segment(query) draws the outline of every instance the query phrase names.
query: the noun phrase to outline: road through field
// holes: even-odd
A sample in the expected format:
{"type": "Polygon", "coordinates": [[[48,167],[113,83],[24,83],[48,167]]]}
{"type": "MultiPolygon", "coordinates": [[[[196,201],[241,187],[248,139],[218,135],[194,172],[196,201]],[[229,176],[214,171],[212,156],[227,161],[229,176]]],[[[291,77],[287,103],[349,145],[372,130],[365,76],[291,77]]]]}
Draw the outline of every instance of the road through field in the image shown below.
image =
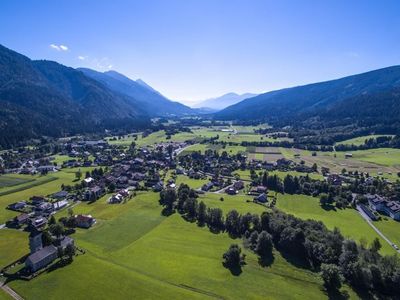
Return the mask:
{"type": "Polygon", "coordinates": [[[357,210],[359,213],[364,219],[374,230],[379,235],[392,247],[394,248],[396,252],[400,253],[400,250],[397,249],[393,247],[394,243],[388,238],[373,224],[371,220],[365,213],[358,204],[357,206],[357,210]]]}

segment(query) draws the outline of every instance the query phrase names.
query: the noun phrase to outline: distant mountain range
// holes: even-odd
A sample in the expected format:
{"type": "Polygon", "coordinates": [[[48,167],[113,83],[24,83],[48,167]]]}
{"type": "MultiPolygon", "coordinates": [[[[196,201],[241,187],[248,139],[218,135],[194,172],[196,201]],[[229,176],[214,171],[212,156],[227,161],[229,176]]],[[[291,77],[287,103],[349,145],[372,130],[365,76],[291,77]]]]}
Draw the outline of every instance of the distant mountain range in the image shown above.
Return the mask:
{"type": "Polygon", "coordinates": [[[207,99],[196,104],[192,107],[199,108],[209,108],[216,111],[219,110],[223,109],[227,107],[235,104],[245,99],[257,96],[257,94],[247,93],[239,95],[240,94],[232,93],[228,93],[219,97],[207,99]]]}
{"type": "Polygon", "coordinates": [[[336,121],[383,123],[395,121],[400,121],[400,66],[394,66],[360,74],[329,81],[290,88],[265,93],[230,106],[215,114],[215,119],[232,120],[260,120],[270,122],[292,122],[296,120],[304,121],[313,119],[336,121]]]}
{"type": "Polygon", "coordinates": [[[79,68],[79,70],[89,77],[104,84],[108,88],[116,93],[120,93],[133,99],[132,104],[137,105],[137,104],[151,116],[163,116],[174,115],[193,114],[193,110],[190,108],[180,103],[171,101],[140,79],[136,81],[132,80],[125,76],[115,71],[108,71],[103,73],[84,68],[79,68]]]}

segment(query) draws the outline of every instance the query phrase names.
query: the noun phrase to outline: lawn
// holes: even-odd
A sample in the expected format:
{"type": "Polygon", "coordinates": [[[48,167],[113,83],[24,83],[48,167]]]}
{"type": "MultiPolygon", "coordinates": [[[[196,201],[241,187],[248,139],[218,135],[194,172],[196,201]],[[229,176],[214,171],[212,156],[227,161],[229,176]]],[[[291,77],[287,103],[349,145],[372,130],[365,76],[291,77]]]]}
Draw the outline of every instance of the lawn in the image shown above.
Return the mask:
{"type": "Polygon", "coordinates": [[[28,241],[28,234],[29,233],[11,229],[0,229],[0,269],[4,267],[18,259],[29,252],[28,241]]]}
{"type": "MultiPolygon", "coordinates": [[[[81,210],[92,214],[99,219],[99,223],[89,230],[79,230],[74,236],[77,245],[86,249],[86,254],[80,256],[70,265],[42,275],[28,282],[22,281],[13,281],[9,285],[27,299],[51,298],[56,299],[85,299],[89,298],[104,299],[148,298],[169,299],[204,299],[208,298],[247,299],[267,298],[272,299],[319,299],[328,297],[323,293],[321,280],[315,273],[295,267],[275,252],[273,264],[269,267],[262,267],[258,264],[256,256],[246,250],[246,264],[239,276],[235,276],[221,265],[221,254],[234,242],[241,244],[241,240],[234,241],[226,234],[213,234],[207,229],[185,221],[177,214],[168,217],[160,216],[161,209],[158,203],[158,193],[144,193],[139,195],[125,204],[115,205],[105,204],[105,198],[91,204],[82,203],[73,210],[81,210]]],[[[224,206],[230,201],[218,202],[218,206],[224,206]]],[[[241,207],[239,201],[231,206],[241,207]]],[[[209,201],[215,200],[210,196],[209,201]]]]}
{"type": "Polygon", "coordinates": [[[225,214],[231,210],[236,209],[240,213],[247,213],[247,212],[260,214],[268,209],[263,206],[252,202],[253,197],[242,194],[233,195],[229,195],[225,193],[206,193],[199,196],[198,201],[202,201],[209,207],[218,207],[222,209],[225,214]],[[221,201],[221,196],[225,200],[221,201]],[[246,201],[251,200],[248,202],[246,201]]]}
{"type": "Polygon", "coordinates": [[[310,196],[300,195],[291,195],[287,194],[283,195],[279,194],[276,206],[279,209],[283,211],[294,215],[302,219],[312,219],[323,222],[330,230],[337,226],[345,237],[349,237],[357,241],[364,239],[369,243],[377,237],[379,238],[383,247],[381,251],[384,254],[395,254],[394,250],[383,240],[377,234],[354,209],[344,209],[326,210],[322,208],[319,203],[319,199],[310,196]]]}
{"type": "Polygon", "coordinates": [[[382,215],[382,219],[379,221],[374,222],[374,225],[386,236],[394,243],[398,246],[400,247],[400,222],[392,219],[386,216],[382,215]]]}

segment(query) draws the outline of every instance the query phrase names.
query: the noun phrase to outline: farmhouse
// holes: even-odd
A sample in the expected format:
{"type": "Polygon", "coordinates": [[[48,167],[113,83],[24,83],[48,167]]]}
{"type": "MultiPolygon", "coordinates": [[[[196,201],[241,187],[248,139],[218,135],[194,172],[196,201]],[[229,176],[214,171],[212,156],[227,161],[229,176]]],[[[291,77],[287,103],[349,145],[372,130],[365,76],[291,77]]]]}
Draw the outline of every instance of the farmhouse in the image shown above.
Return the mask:
{"type": "Polygon", "coordinates": [[[69,193],[66,191],[62,191],[64,190],[57,192],[51,195],[52,198],[57,199],[66,199],[64,198],[68,197],[69,193]]]}
{"type": "Polygon", "coordinates": [[[225,189],[225,192],[230,195],[236,195],[238,192],[233,186],[231,187],[227,187],[229,188],[225,189]]]}
{"type": "Polygon", "coordinates": [[[261,193],[261,194],[254,198],[254,200],[258,202],[265,203],[268,201],[267,195],[265,193],[261,193]]]}
{"type": "Polygon", "coordinates": [[[93,225],[95,224],[96,220],[90,215],[76,215],[75,218],[76,226],[82,228],[89,228],[93,225]]]}
{"type": "Polygon", "coordinates": [[[13,203],[8,206],[9,209],[14,210],[18,210],[22,209],[26,206],[26,202],[24,201],[18,201],[20,202],[13,203]]]}
{"type": "Polygon", "coordinates": [[[27,223],[29,219],[29,215],[27,214],[21,214],[17,216],[14,219],[14,223],[16,226],[20,226],[27,223]]]}

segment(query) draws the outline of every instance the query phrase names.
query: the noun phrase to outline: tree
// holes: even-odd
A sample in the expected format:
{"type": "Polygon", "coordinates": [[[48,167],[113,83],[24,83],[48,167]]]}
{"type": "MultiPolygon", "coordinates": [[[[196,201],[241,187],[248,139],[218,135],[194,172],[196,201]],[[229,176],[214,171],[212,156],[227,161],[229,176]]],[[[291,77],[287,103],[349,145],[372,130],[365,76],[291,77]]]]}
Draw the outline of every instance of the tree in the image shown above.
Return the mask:
{"type": "Polygon", "coordinates": [[[75,176],[78,181],[80,180],[82,176],[82,172],[80,170],[79,168],[79,170],[75,172],[75,176]]]}
{"type": "Polygon", "coordinates": [[[49,229],[51,233],[52,234],[58,238],[62,236],[64,234],[65,230],[63,224],[59,223],[57,223],[50,226],[49,229]]]}
{"type": "Polygon", "coordinates": [[[241,248],[236,244],[232,244],[229,248],[223,255],[223,265],[227,268],[231,269],[238,268],[245,264],[245,255],[241,253],[241,248]]]}
{"type": "Polygon", "coordinates": [[[172,212],[175,208],[175,203],[177,199],[177,195],[175,189],[166,189],[160,192],[160,204],[164,206],[168,211],[172,212]]]}
{"type": "Polygon", "coordinates": [[[56,224],[56,220],[54,216],[55,215],[52,215],[49,220],[48,223],[49,226],[52,225],[56,224]]]}
{"type": "Polygon", "coordinates": [[[320,204],[321,206],[325,206],[329,204],[330,203],[329,196],[325,193],[321,193],[320,196],[320,204]]]}
{"type": "Polygon", "coordinates": [[[207,210],[206,206],[202,200],[199,204],[197,214],[198,225],[203,226],[205,223],[207,219],[207,210]]]}
{"type": "Polygon", "coordinates": [[[324,285],[328,290],[331,289],[335,290],[340,289],[341,285],[341,278],[340,271],[338,266],[333,264],[322,264],[321,267],[321,276],[324,282],[324,285]]]}
{"type": "Polygon", "coordinates": [[[380,250],[382,246],[378,238],[375,238],[371,244],[370,249],[372,252],[376,253],[380,250]]]}
{"type": "Polygon", "coordinates": [[[75,249],[74,245],[70,244],[68,244],[65,248],[64,254],[67,256],[69,261],[71,262],[73,261],[73,257],[75,254],[75,249]]]}
{"type": "Polygon", "coordinates": [[[230,210],[226,216],[225,224],[225,228],[228,233],[233,236],[237,236],[239,233],[239,223],[240,217],[239,213],[235,210],[230,210]]]}
{"type": "Polygon", "coordinates": [[[266,231],[262,231],[258,236],[256,246],[254,251],[262,257],[264,257],[272,255],[273,244],[272,240],[272,236],[268,233],[266,231]]]}

